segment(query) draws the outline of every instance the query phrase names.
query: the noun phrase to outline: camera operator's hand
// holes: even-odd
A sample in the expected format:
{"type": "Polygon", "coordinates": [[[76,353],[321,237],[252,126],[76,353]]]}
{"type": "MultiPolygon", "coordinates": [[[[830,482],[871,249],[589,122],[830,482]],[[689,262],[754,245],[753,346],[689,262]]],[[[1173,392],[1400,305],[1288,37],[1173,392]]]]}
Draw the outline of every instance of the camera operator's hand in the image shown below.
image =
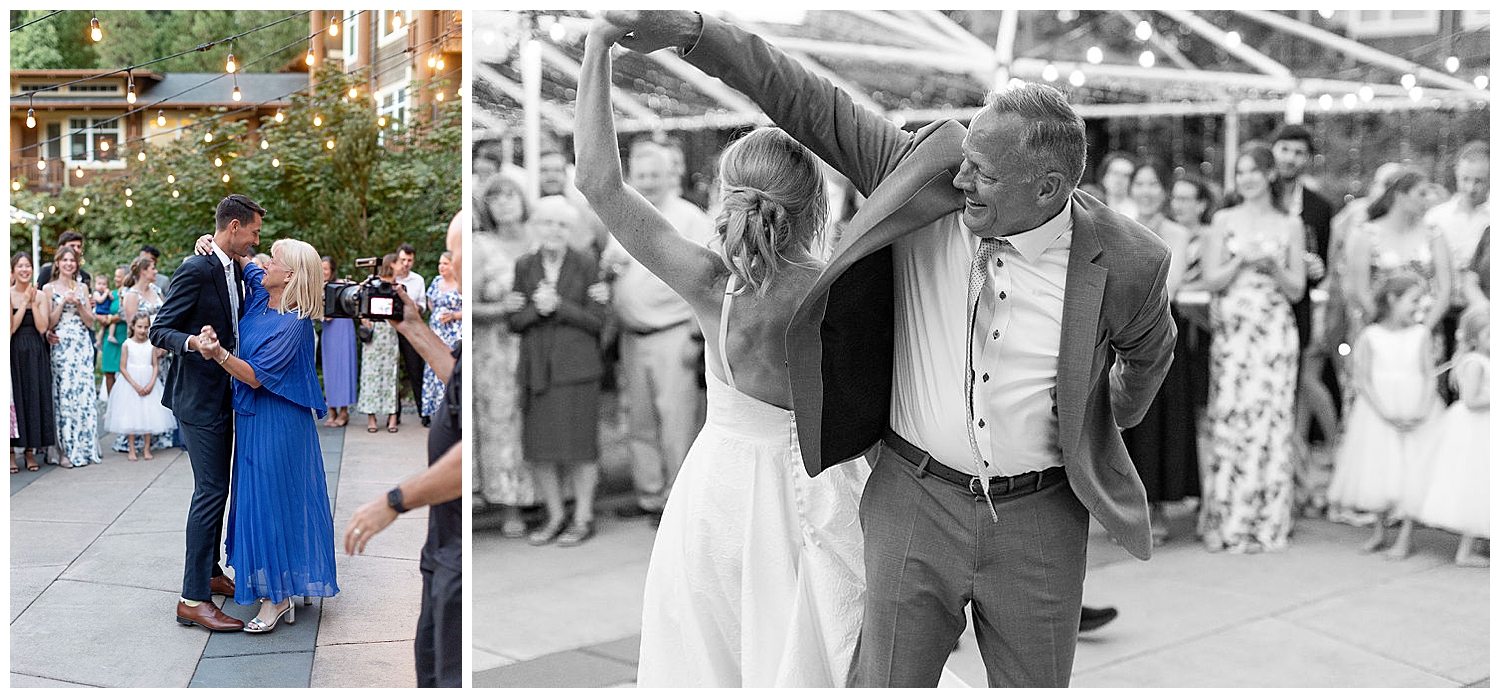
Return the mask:
{"type": "Polygon", "coordinates": [[[412,324],[423,326],[420,314],[420,309],[407,293],[403,285],[395,284],[395,290],[402,303],[403,314],[400,319],[393,318],[386,320],[400,333],[406,336],[411,330],[412,324]]]}
{"type": "Polygon", "coordinates": [[[559,297],[554,286],[544,284],[535,291],[532,296],[532,301],[536,306],[539,314],[545,316],[549,316],[557,310],[559,297]]]}
{"type": "Polygon", "coordinates": [[[507,294],[502,300],[502,311],[506,313],[514,313],[524,308],[527,302],[527,298],[523,293],[512,291],[507,294]]]}
{"type": "Polygon", "coordinates": [[[194,248],[195,254],[202,255],[207,255],[212,254],[213,235],[206,234],[199,237],[196,242],[194,248]]]}
{"type": "Polygon", "coordinates": [[[588,292],[590,298],[596,303],[602,305],[606,305],[610,302],[611,290],[610,285],[605,282],[596,282],[589,287],[588,292]]]}

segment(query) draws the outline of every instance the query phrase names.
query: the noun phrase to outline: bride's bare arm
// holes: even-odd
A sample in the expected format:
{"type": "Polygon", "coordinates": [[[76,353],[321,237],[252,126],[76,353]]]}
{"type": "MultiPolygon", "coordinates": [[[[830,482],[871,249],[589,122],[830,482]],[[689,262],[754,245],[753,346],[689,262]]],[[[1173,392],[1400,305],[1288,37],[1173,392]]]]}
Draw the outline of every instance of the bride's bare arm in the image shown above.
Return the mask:
{"type": "Polygon", "coordinates": [[[575,135],[576,185],[611,232],[636,260],[643,264],[682,296],[690,301],[716,295],[715,280],[721,263],[711,251],[686,239],[638,192],[624,183],[610,100],[611,80],[610,47],[624,34],[621,30],[602,20],[595,24],[588,35],[579,84],[575,135]]]}

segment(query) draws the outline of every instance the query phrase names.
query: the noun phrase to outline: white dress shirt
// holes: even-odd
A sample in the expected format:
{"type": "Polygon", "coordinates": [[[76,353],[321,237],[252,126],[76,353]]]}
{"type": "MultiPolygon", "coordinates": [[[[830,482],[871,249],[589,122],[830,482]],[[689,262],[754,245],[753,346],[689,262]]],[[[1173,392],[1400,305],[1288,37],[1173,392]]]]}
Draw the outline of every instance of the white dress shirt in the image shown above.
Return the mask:
{"type": "Polygon", "coordinates": [[[968,274],[979,240],[962,226],[959,212],[894,242],[896,312],[891,425],[896,432],[949,467],[971,475],[1009,476],[1061,465],[1055,399],[1063,301],[1072,228],[1071,201],[1061,213],[1034,230],[1008,236],[994,260],[986,265],[988,278],[977,309],[973,336],[968,333],[967,300],[968,274]],[[965,390],[966,339],[974,344],[974,421],[969,424],[965,390]],[[972,427],[982,460],[976,464],[968,441],[972,427]]]}
{"type": "Polygon", "coordinates": [[[396,277],[396,281],[402,285],[410,298],[414,301],[420,310],[425,311],[428,309],[425,291],[426,290],[425,281],[421,275],[414,272],[410,272],[404,277],[396,277]]]}
{"type": "Polygon", "coordinates": [[[1483,232],[1490,223],[1489,200],[1475,207],[1465,206],[1463,195],[1459,194],[1431,208],[1425,216],[1425,222],[1437,228],[1442,234],[1449,248],[1453,272],[1452,280],[1455,300],[1460,304],[1464,303],[1460,280],[1460,272],[1469,266],[1483,232]]]}
{"type": "MultiPolygon", "coordinates": [[[[238,328],[239,310],[242,300],[243,291],[239,287],[235,280],[234,266],[235,262],[215,243],[211,243],[211,250],[217,258],[226,279],[226,287],[229,291],[229,296],[231,308],[231,320],[235,342],[235,355],[239,347],[239,335],[238,328]]],[[[184,352],[193,352],[188,343],[185,339],[184,352]]]]}
{"type": "MultiPolygon", "coordinates": [[[[693,319],[693,312],[687,302],[642,264],[638,262],[612,238],[604,254],[606,263],[618,266],[618,274],[613,287],[613,307],[625,329],[640,332],[665,328],[693,319]]],[[[712,235],[712,224],[704,212],[692,203],[679,197],[672,197],[657,209],[681,236],[700,245],[706,244],[712,235]]]]}

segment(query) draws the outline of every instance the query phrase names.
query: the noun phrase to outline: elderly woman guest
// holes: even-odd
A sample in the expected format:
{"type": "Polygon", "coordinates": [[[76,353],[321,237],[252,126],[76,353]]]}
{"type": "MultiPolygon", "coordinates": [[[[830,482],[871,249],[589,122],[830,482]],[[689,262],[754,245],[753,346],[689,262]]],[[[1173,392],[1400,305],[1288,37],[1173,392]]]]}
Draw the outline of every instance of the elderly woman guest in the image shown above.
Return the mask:
{"type": "Polygon", "coordinates": [[[1288,213],[1271,181],[1275,163],[1268,146],[1249,145],[1234,165],[1239,204],[1216,212],[1205,246],[1202,286],[1214,294],[1210,309],[1212,329],[1211,367],[1212,379],[1208,409],[1210,456],[1204,488],[1200,532],[1208,549],[1244,553],[1285,549],[1292,526],[1294,402],[1298,364],[1298,338],[1291,307],[1305,293],[1304,236],[1300,221],[1288,213]]]}
{"type": "MultiPolygon", "coordinates": [[[[329,410],[329,417],[323,426],[334,427],[344,427],[349,422],[349,406],[355,404],[357,397],[358,344],[353,320],[349,318],[322,318],[321,346],[325,400],[329,410]]],[[[324,256],[321,260],[324,283],[335,281],[336,264],[332,257],[324,256]]]]}
{"type": "Polygon", "coordinates": [[[60,342],[52,349],[51,364],[53,379],[52,391],[57,415],[58,445],[62,453],[61,467],[78,467],[101,461],[97,435],[97,395],[93,378],[93,349],[89,329],[94,319],[86,285],[78,279],[79,253],[70,246],[59,247],[53,262],[53,279],[42,288],[44,312],[60,342]]]}
{"type": "Polygon", "coordinates": [[[521,428],[520,407],[516,379],[520,340],[505,320],[507,314],[521,309],[525,297],[513,296],[516,262],[530,249],[532,243],[525,224],[529,210],[522,183],[503,171],[492,176],[485,185],[476,217],[474,263],[478,273],[478,301],[474,306],[473,340],[475,344],[474,398],[476,414],[486,415],[474,425],[479,436],[475,444],[475,500],[502,508],[502,536],[518,539],[528,532],[519,509],[540,502],[532,474],[521,459],[521,428]]]}
{"type": "MultiPolygon", "coordinates": [[[[17,420],[17,434],[11,438],[11,448],[23,448],[25,466],[30,472],[40,469],[35,457],[36,450],[49,448],[55,444],[57,429],[52,393],[53,383],[47,344],[43,336],[49,325],[49,303],[45,302],[46,296],[32,284],[33,264],[28,252],[18,252],[12,258],[10,296],[11,319],[10,350],[12,390],[17,420]]],[[[16,472],[13,457],[12,472],[16,472]]]]}
{"type": "MultiPolygon", "coordinates": [[[[376,418],[376,413],[387,415],[387,430],[395,434],[399,429],[396,420],[398,382],[397,377],[398,342],[395,331],[388,322],[372,322],[367,319],[360,321],[373,332],[373,339],[365,345],[362,356],[359,389],[359,397],[355,410],[369,416],[367,431],[374,433],[379,430],[376,418]]],[[[395,252],[384,256],[378,271],[379,279],[394,284],[394,268],[397,258],[395,252]]]]}
{"type": "Polygon", "coordinates": [[[237,420],[233,496],[226,535],[226,552],[236,577],[235,601],[243,606],[260,599],[260,612],[243,627],[246,633],[272,632],[284,614],[291,624],[296,616],[290,596],[331,597],[337,593],[332,517],[314,413],[321,418],[326,408],[316,374],[314,319],[323,315],[322,273],[316,250],[304,242],[286,239],[275,242],[265,270],[241,256],[247,293],[240,329],[241,352],[237,356],[220,347],[211,327],[200,337],[201,354],[214,359],[234,378],[233,406],[237,420]]]}
{"type": "MultiPolygon", "coordinates": [[[[463,314],[463,296],[452,267],[451,254],[445,251],[440,257],[438,268],[440,274],[432,281],[426,293],[430,309],[429,327],[452,349],[461,338],[463,314]]],[[[422,413],[424,417],[432,415],[438,407],[446,390],[431,367],[424,367],[422,413]]]]}

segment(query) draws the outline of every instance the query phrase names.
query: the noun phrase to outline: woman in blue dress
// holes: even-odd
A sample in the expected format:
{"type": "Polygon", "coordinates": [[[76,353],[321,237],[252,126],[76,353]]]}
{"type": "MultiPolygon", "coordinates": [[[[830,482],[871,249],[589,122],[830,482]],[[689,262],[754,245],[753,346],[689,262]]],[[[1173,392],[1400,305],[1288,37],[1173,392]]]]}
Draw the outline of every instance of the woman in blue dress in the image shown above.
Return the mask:
{"type": "MultiPolygon", "coordinates": [[[[349,408],[357,400],[357,388],[358,348],[353,320],[349,318],[323,318],[321,344],[323,367],[324,393],[329,411],[328,420],[323,425],[330,427],[343,427],[349,422],[349,408]]],[[[336,264],[331,256],[321,257],[324,283],[336,281],[336,264]]]]}
{"type": "Polygon", "coordinates": [[[240,351],[237,357],[221,347],[211,327],[200,336],[201,353],[219,362],[234,379],[233,405],[236,416],[236,441],[233,492],[225,543],[230,566],[235,570],[236,602],[247,606],[253,599],[261,600],[260,613],[243,628],[248,633],[271,632],[284,614],[290,624],[296,618],[290,596],[331,597],[337,593],[332,518],[314,412],[320,419],[327,411],[316,373],[313,320],[323,314],[321,261],[311,245],[286,238],[272,244],[272,257],[266,269],[241,258],[247,287],[244,316],[240,323],[240,351]]]}
{"type": "MultiPolygon", "coordinates": [[[[448,252],[443,252],[439,262],[439,276],[433,280],[426,293],[431,310],[429,325],[451,350],[461,340],[463,315],[463,301],[461,289],[451,267],[451,258],[448,252]]],[[[429,416],[436,411],[445,391],[444,386],[430,366],[424,369],[422,415],[429,416]]]]}

